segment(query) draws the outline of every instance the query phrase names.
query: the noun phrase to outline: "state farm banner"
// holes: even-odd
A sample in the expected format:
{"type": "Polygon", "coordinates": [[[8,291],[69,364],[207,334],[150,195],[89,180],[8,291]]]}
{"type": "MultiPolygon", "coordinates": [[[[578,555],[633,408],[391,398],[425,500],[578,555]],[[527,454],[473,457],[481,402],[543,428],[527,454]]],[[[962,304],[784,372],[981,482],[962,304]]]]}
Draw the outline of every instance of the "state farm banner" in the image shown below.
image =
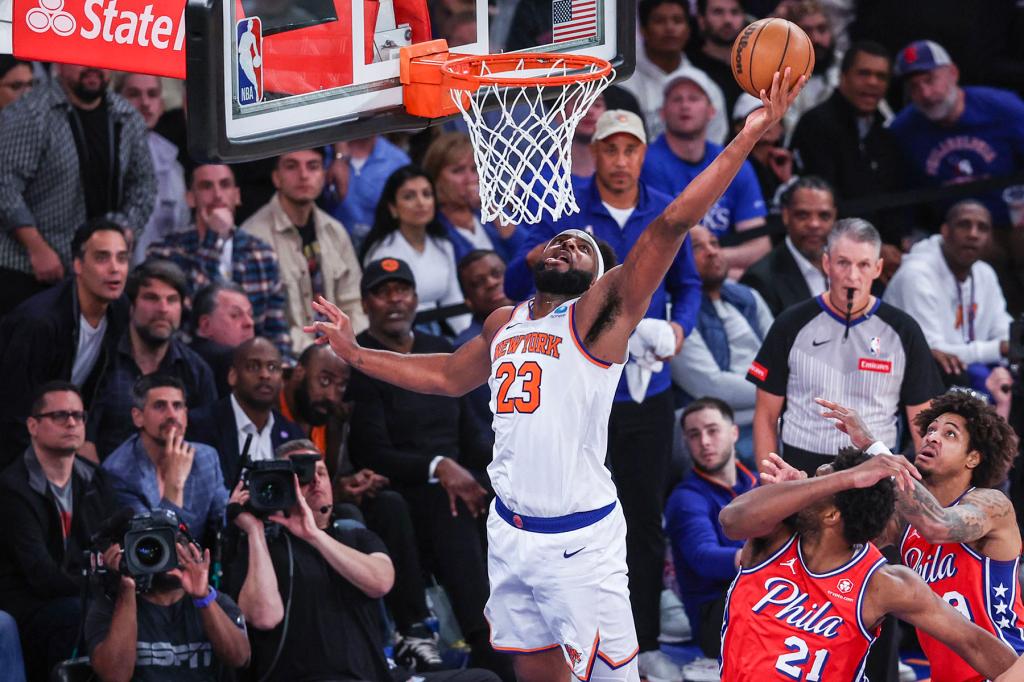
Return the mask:
{"type": "Polygon", "coordinates": [[[177,78],[186,77],[184,0],[14,0],[13,21],[13,40],[14,54],[22,59],[72,63],[177,78]]]}

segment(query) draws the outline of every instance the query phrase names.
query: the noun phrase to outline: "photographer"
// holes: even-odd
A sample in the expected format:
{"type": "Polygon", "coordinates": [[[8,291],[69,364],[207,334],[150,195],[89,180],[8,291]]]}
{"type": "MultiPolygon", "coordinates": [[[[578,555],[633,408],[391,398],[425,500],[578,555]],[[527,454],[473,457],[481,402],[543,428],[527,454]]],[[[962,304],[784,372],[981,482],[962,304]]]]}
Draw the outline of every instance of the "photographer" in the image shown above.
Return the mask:
{"type": "Polygon", "coordinates": [[[32,400],[26,425],[32,444],[0,475],[0,518],[4,519],[5,541],[0,544],[0,607],[16,619],[21,636],[29,680],[45,680],[50,667],[71,655],[81,617],[80,598],[85,551],[91,544],[90,538],[115,509],[113,497],[103,472],[96,465],[76,455],[85,440],[85,417],[82,398],[76,385],[57,380],[41,386],[32,400]]]}
{"type": "MultiPolygon", "coordinates": [[[[304,486],[293,476],[297,502],[287,513],[276,512],[265,519],[275,525],[265,529],[264,522],[248,511],[251,493],[240,484],[232,494],[229,516],[235,511],[234,523],[247,535],[230,575],[242,581],[237,602],[253,630],[255,679],[295,682],[326,680],[337,682],[408,680],[411,673],[401,669],[389,670],[383,651],[380,598],[391,589],[394,579],[393,567],[382,540],[364,528],[339,529],[331,525],[333,498],[327,468],[315,446],[308,440],[293,440],[278,447],[277,459],[317,454],[314,477],[304,486]]],[[[466,682],[490,682],[498,679],[486,671],[468,670],[417,674],[418,679],[466,682]]]]}
{"type": "MultiPolygon", "coordinates": [[[[214,682],[219,679],[219,665],[235,668],[245,665],[251,655],[244,620],[238,607],[232,599],[209,586],[210,553],[178,533],[176,547],[178,567],[151,576],[149,589],[137,594],[136,578],[126,574],[120,575],[114,598],[103,594],[91,605],[85,625],[85,634],[93,670],[104,681],[132,680],[139,682],[165,680],[214,682]]],[[[112,545],[104,554],[105,563],[114,573],[120,570],[125,558],[118,545],[112,545]]],[[[157,558],[138,549],[138,559],[144,564],[157,558]]],[[[173,529],[178,522],[173,512],[158,511],[172,519],[165,528],[173,529]]]]}

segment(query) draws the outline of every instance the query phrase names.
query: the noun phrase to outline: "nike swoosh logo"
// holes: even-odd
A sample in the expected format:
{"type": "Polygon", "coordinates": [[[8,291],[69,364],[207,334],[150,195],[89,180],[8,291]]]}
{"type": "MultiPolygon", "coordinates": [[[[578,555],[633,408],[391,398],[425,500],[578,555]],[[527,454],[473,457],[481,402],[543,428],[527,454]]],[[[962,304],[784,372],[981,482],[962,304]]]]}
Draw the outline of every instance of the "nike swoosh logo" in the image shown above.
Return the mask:
{"type": "Polygon", "coordinates": [[[827,343],[831,341],[831,339],[827,339],[823,341],[815,341],[817,340],[812,341],[812,346],[816,347],[827,343]]]}
{"type": "Polygon", "coordinates": [[[586,547],[583,547],[571,553],[567,552],[568,551],[563,551],[563,557],[567,559],[568,558],[570,558],[575,555],[582,551],[586,547]]]}

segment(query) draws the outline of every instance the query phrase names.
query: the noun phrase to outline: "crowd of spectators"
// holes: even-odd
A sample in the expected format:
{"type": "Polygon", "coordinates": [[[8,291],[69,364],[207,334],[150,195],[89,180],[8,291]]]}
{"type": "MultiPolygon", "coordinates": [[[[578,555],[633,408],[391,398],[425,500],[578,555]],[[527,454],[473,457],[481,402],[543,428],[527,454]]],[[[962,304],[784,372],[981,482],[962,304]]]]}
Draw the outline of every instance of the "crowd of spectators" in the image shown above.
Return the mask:
{"type": "MultiPolygon", "coordinates": [[[[1024,308],[1024,76],[1024,11],[1007,0],[973,39],[956,32],[955,2],[917,28],[921,12],[839,0],[640,0],[635,74],[600,96],[576,129],[571,151],[579,214],[534,225],[483,223],[472,143],[453,127],[296,150],[256,165],[197,163],[183,153],[180,110],[165,111],[164,80],[73,65],[38,66],[0,55],[0,374],[9,385],[0,398],[0,509],[6,524],[0,551],[0,667],[15,680],[46,680],[50,669],[79,653],[103,679],[214,679],[235,667],[240,680],[512,680],[511,662],[492,648],[483,609],[489,593],[483,525],[492,493],[486,473],[493,443],[487,385],[458,399],[410,393],[361,374],[303,330],[319,318],[309,302],[321,295],[348,314],[361,345],[404,353],[447,353],[480,333],[490,312],[530,298],[542,246],[564,228],[583,228],[599,241],[607,267],[623,259],[649,222],[719,154],[759,101],[740,92],[729,67],[730,46],[750,18],[783,15],[807,31],[817,59],[806,88],[783,122],[763,138],[724,195],[690,233],[634,336],[610,417],[607,459],[626,518],[630,591],[642,673],[650,682],[682,680],[680,668],[658,648],[667,637],[665,594],[678,594],[693,643],[717,657],[726,590],[739,567],[739,544],[723,535],[717,512],[752,486],[769,452],[811,473],[846,444],[813,399],[852,404],[891,451],[912,453],[920,435],[908,426],[931,399],[954,385],[972,390],[1020,431],[1020,339],[1011,339],[1011,322],[1024,308]],[[146,513],[172,519],[179,567],[142,584],[118,571],[126,519],[146,513]],[[296,461],[316,455],[316,471],[295,485],[295,504],[286,514],[254,515],[245,483],[246,462],[296,461]]],[[[893,659],[870,662],[871,679],[895,680],[893,659]]],[[[466,3],[448,2],[436,20],[457,26],[466,3]]]]}

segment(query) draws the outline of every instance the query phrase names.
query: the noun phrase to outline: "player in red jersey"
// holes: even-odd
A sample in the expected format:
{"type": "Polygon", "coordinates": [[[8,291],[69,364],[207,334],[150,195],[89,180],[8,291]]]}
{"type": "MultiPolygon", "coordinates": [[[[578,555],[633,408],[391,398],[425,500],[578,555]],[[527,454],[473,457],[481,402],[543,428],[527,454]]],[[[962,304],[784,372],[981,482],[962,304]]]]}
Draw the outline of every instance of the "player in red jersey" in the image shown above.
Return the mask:
{"type": "MultiPolygon", "coordinates": [[[[971,392],[956,390],[934,399],[914,420],[924,440],[914,462],[922,480],[897,497],[896,516],[878,544],[898,543],[903,563],[921,576],[937,594],[968,619],[996,636],[1019,655],[1024,651],[1024,616],[1018,572],[1022,541],[1011,501],[1001,492],[992,488],[1004,480],[1017,452],[1017,439],[1011,427],[984,401],[971,392]]],[[[933,682],[960,682],[984,680],[960,656],[925,634],[918,637],[931,666],[933,682]]],[[[827,418],[835,419],[837,428],[849,434],[855,447],[889,453],[882,443],[876,443],[855,410],[819,398],[827,418]]]]}
{"type": "MultiPolygon", "coordinates": [[[[723,629],[721,682],[761,682],[772,679],[818,682],[825,680],[861,680],[870,645],[878,635],[883,617],[891,613],[950,646],[986,676],[994,678],[1016,661],[1013,651],[985,631],[960,617],[954,609],[936,596],[918,575],[906,567],[889,565],[869,540],[884,530],[894,510],[894,485],[911,490],[918,472],[903,458],[890,455],[871,457],[857,450],[847,448],[829,465],[822,466],[815,478],[786,481],[754,489],[736,499],[720,513],[720,521],[727,536],[747,540],[741,552],[742,569],[729,591],[723,629]]],[[[788,469],[779,457],[773,459],[767,471],[788,469]]]]}

